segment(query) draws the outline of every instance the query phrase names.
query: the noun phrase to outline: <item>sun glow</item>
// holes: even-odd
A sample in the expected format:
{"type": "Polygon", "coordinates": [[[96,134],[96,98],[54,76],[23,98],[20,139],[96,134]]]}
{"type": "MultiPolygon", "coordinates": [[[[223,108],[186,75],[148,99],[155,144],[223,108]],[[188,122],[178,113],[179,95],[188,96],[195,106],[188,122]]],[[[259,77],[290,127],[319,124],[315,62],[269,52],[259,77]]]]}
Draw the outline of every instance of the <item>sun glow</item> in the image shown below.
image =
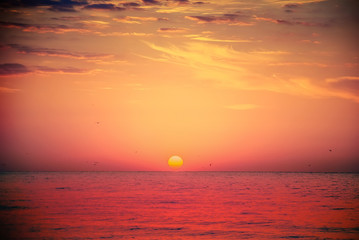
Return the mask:
{"type": "Polygon", "coordinates": [[[173,169],[178,169],[182,167],[183,163],[183,161],[181,157],[177,156],[171,156],[168,161],[168,165],[173,169]]]}

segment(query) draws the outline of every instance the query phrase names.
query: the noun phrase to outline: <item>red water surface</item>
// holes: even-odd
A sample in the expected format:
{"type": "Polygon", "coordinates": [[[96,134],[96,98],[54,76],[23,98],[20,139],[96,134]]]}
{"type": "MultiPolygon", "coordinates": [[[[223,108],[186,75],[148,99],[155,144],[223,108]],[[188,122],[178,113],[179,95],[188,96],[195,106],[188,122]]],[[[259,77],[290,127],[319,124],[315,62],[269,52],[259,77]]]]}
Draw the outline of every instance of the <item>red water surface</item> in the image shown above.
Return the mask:
{"type": "Polygon", "coordinates": [[[231,172],[86,172],[70,173],[49,172],[45,173],[1,173],[0,191],[1,235],[8,239],[158,239],[344,239],[359,239],[359,174],[301,173],[253,173],[231,172]]]}

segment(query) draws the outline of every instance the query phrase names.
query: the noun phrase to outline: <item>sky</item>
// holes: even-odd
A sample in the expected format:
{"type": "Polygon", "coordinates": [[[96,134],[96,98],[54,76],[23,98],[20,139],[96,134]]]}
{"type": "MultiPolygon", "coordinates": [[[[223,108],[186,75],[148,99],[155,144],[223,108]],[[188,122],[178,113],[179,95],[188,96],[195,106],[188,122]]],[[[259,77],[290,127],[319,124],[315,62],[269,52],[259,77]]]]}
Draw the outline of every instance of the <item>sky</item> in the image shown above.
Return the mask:
{"type": "Polygon", "coordinates": [[[359,61],[358,0],[282,0],[135,0],[131,1],[67,0],[15,0],[0,2],[0,171],[170,171],[167,161],[172,154],[183,157],[182,171],[359,171],[359,61]]]}

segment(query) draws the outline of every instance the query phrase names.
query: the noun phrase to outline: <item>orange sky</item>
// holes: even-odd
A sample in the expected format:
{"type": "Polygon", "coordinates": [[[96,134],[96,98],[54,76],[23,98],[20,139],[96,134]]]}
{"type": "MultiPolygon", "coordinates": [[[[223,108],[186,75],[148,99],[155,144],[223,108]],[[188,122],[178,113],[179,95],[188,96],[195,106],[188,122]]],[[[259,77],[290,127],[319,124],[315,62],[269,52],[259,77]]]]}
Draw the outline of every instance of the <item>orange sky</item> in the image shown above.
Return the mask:
{"type": "Polygon", "coordinates": [[[163,0],[145,0],[139,1],[43,0],[28,1],[19,0],[0,2],[0,52],[0,170],[57,170],[61,171],[124,170],[170,170],[166,162],[171,155],[180,155],[184,161],[183,170],[296,171],[359,171],[359,91],[358,2],[354,0],[321,1],[317,0],[281,1],[269,0],[247,1],[223,0],[219,1],[163,0]]]}

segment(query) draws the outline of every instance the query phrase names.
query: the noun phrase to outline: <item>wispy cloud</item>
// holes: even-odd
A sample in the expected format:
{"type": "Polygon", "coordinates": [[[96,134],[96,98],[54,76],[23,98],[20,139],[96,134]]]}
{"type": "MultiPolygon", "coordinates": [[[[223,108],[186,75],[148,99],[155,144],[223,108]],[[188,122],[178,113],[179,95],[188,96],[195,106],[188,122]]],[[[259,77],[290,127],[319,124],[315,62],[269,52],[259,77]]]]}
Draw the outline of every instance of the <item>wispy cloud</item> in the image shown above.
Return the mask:
{"type": "MultiPolygon", "coordinates": [[[[156,59],[152,58],[153,60],[178,64],[193,69],[196,78],[210,80],[220,86],[244,90],[257,91],[267,91],[287,94],[304,96],[313,98],[334,97],[349,99],[359,102],[359,95],[351,92],[333,88],[332,86],[323,84],[323,82],[318,82],[307,77],[284,77],[270,76],[266,71],[261,72],[250,70],[253,68],[245,68],[243,67],[250,64],[261,65],[269,65],[273,62],[278,61],[277,57],[282,54],[273,54],[268,51],[269,54],[239,52],[227,46],[219,46],[214,44],[204,43],[187,43],[181,47],[177,46],[160,46],[150,43],[146,43],[153,49],[162,53],[160,58],[156,59]]],[[[347,83],[346,86],[352,85],[357,83],[341,80],[347,83]]],[[[313,63],[301,63],[309,66],[313,63]]],[[[287,66],[296,66],[291,64],[287,66]]]]}
{"type": "Polygon", "coordinates": [[[216,45],[212,45],[203,43],[193,43],[186,43],[182,48],[173,45],[169,47],[159,46],[151,43],[147,43],[151,48],[161,52],[165,55],[161,55],[169,60],[168,61],[179,64],[184,64],[192,66],[192,67],[209,66],[216,68],[236,69],[238,71],[242,68],[238,68],[238,66],[233,66],[229,63],[233,60],[233,56],[235,55],[235,51],[228,47],[221,47],[216,45]]]}
{"type": "MultiPolygon", "coordinates": [[[[180,65],[192,70],[196,78],[209,80],[217,85],[246,90],[251,90],[259,86],[254,87],[250,79],[257,81],[260,77],[255,77],[256,73],[253,73],[244,67],[242,63],[247,61],[251,61],[254,57],[245,52],[238,52],[228,46],[221,46],[200,41],[196,42],[189,42],[181,46],[159,46],[151,43],[147,43],[151,48],[162,53],[160,57],[155,61],[164,61],[180,65]]],[[[258,62],[264,59],[256,58],[258,62]]],[[[265,82],[265,79],[261,79],[260,82],[265,82]]]]}
{"type": "Polygon", "coordinates": [[[330,84],[326,86],[322,84],[316,84],[308,78],[295,78],[288,81],[290,84],[285,85],[285,86],[289,93],[300,95],[304,95],[315,98],[322,98],[335,97],[352,100],[359,103],[359,96],[358,91],[355,91],[355,87],[358,87],[358,84],[354,84],[354,87],[351,83],[347,86],[347,82],[344,82],[345,86],[344,88],[337,86],[333,88],[330,84]]]}

